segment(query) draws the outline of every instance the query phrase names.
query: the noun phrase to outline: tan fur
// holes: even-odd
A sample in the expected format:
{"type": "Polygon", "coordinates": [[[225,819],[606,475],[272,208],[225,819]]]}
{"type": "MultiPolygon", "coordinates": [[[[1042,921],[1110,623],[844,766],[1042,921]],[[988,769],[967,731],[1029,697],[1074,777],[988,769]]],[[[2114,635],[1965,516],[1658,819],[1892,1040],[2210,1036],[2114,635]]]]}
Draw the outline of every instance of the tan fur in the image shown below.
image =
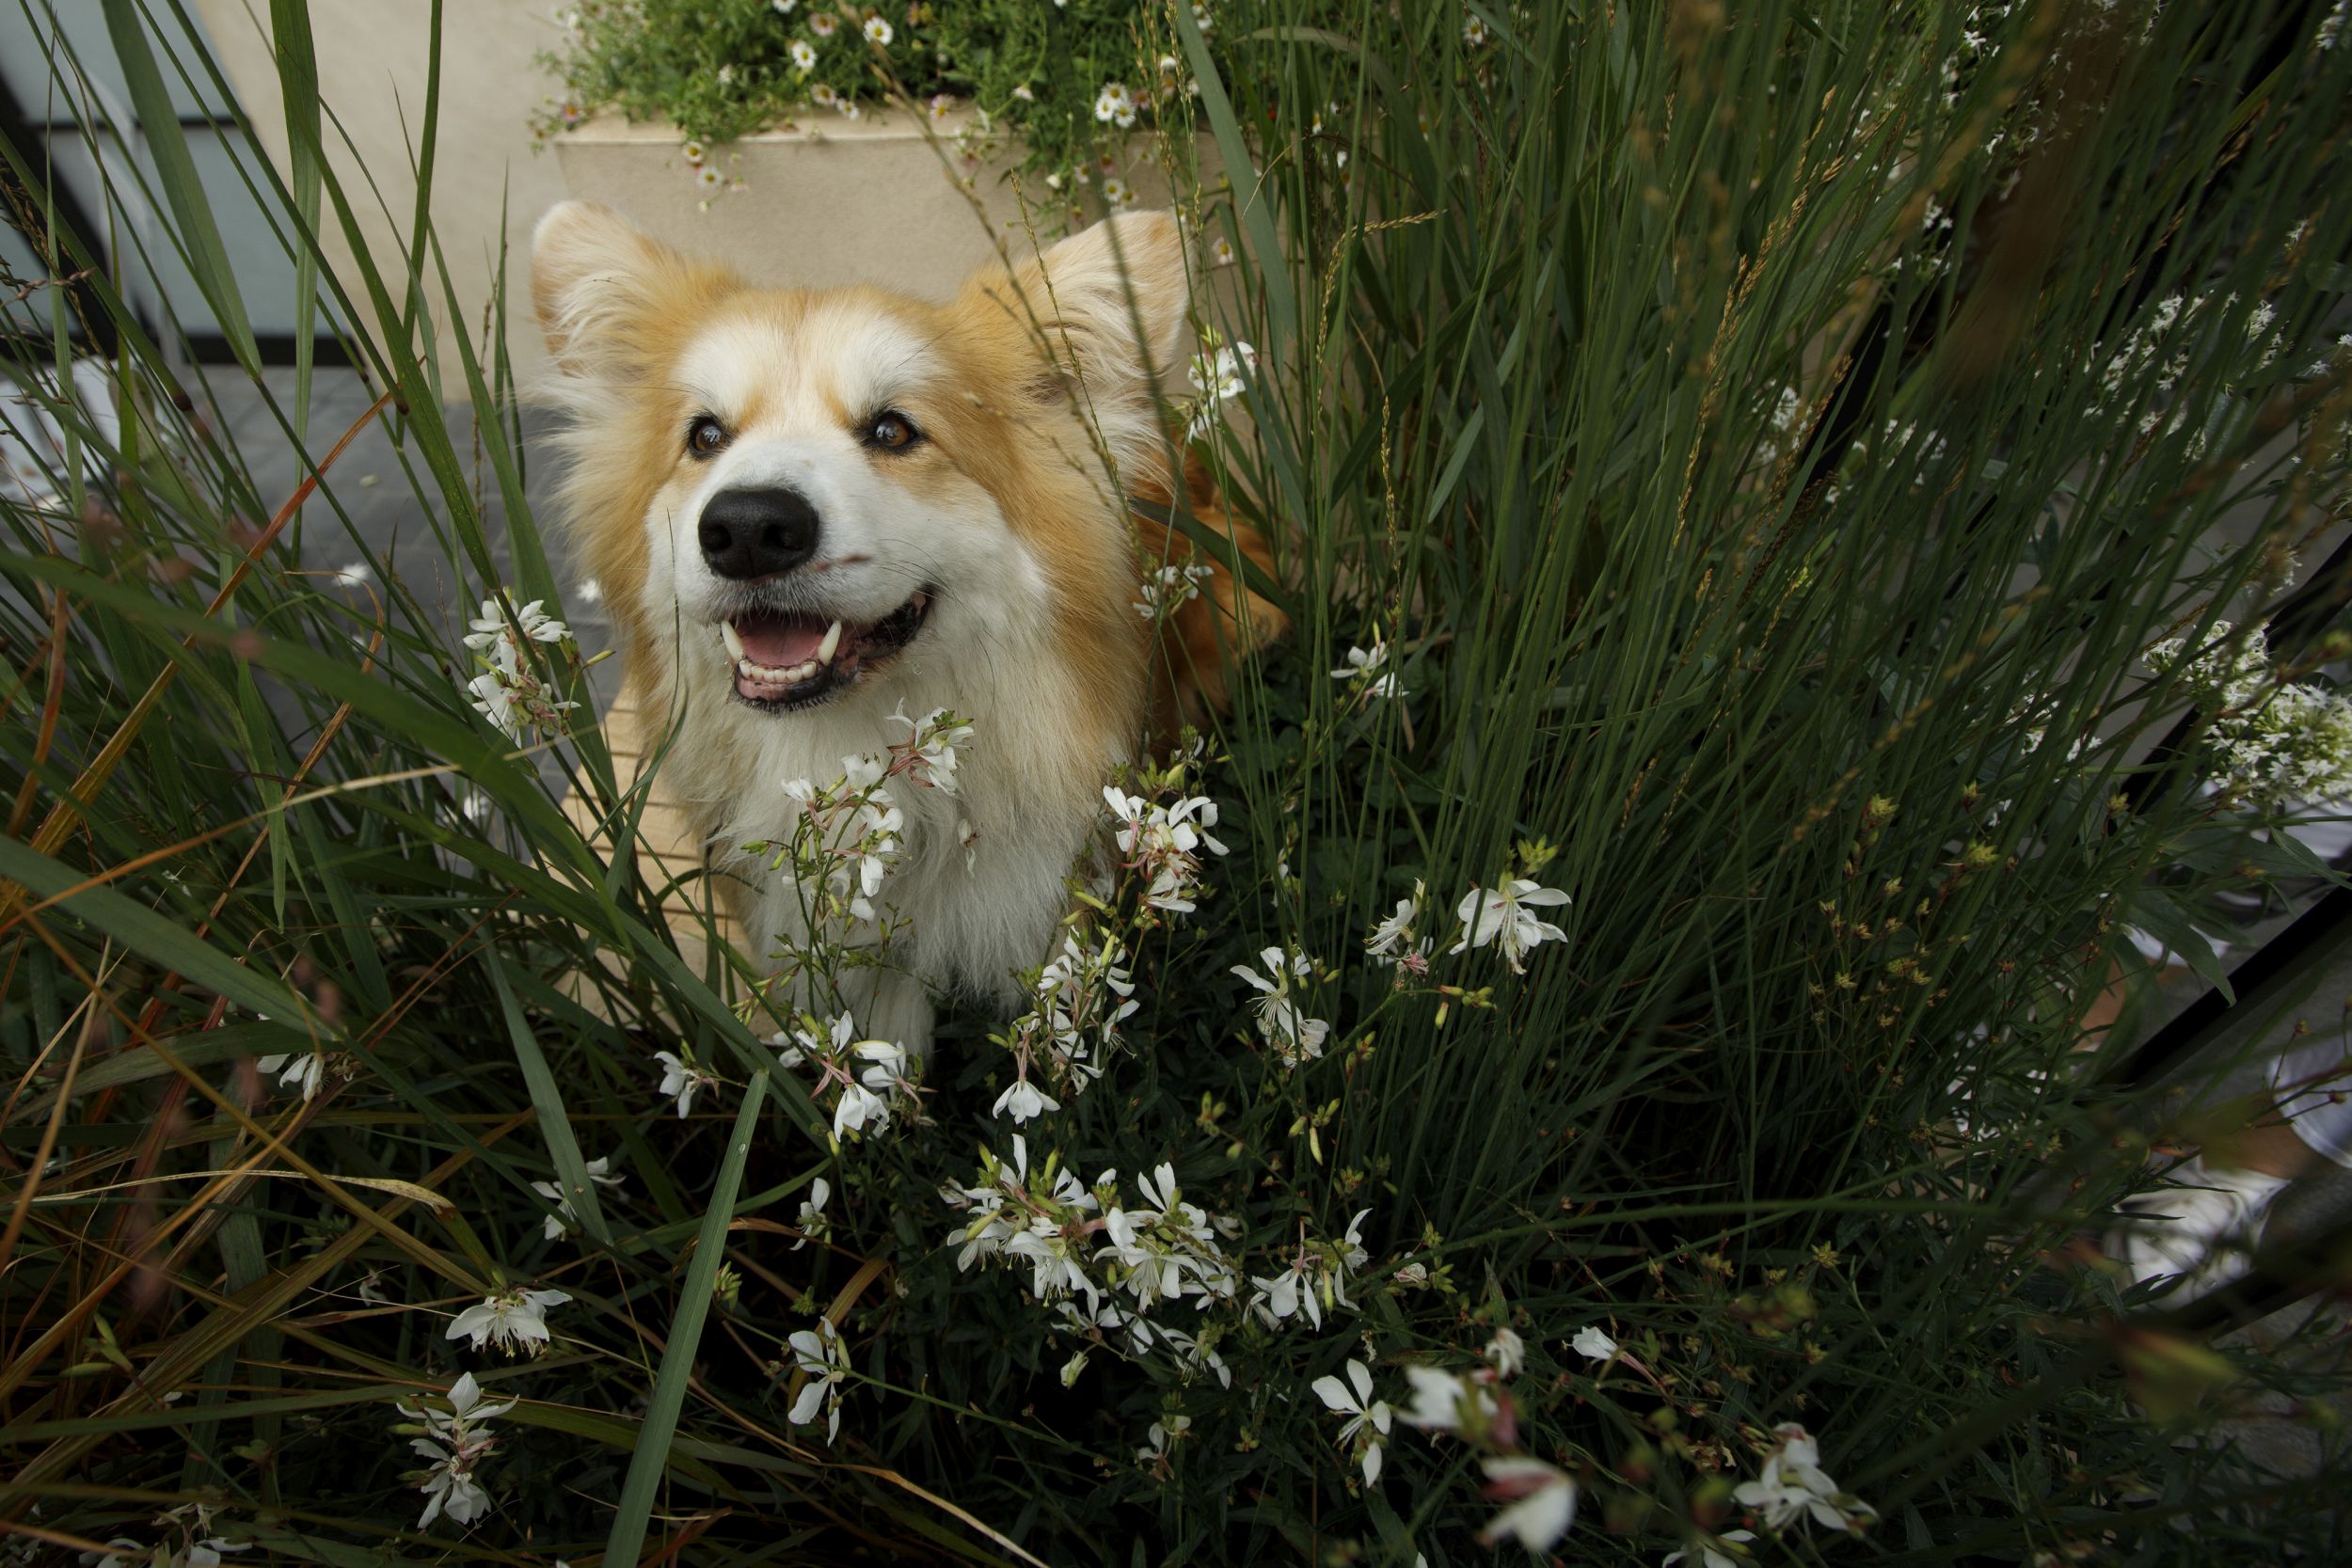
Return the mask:
{"type": "MultiPolygon", "coordinates": [[[[543,219],[533,247],[533,296],[573,418],[564,502],[586,566],[604,586],[644,711],[679,724],[668,769],[699,830],[717,844],[777,832],[774,767],[832,768],[825,745],[869,751],[864,707],[950,705],[979,727],[962,804],[981,843],[972,872],[1033,924],[1098,813],[1101,786],[1157,721],[1198,721],[1225,701],[1228,662],[1279,634],[1279,613],[1216,572],[1155,656],[1147,619],[1136,612],[1139,561],[1186,561],[1190,543],[1126,517],[1120,493],[1168,495],[1164,416],[1154,382],[1181,364],[1187,337],[1182,239],[1167,214],[1136,214],[1095,227],[1014,272],[987,268],[945,306],[868,290],[762,289],[652,241],[606,210],[567,202],[543,219]],[[679,579],[679,523],[699,481],[682,433],[703,412],[782,453],[816,452],[884,515],[891,548],[1001,562],[977,580],[942,584],[930,624],[892,667],[824,707],[771,715],[742,707],[711,673],[716,626],[687,614],[663,584],[679,579]],[[901,455],[854,451],[841,433],[873,413],[862,379],[882,388],[927,437],[901,455]]],[[[959,905],[914,916],[924,979],[1004,993],[1005,934],[962,930],[959,905]]],[[[910,853],[937,856],[955,824],[910,811],[910,853]]],[[[801,568],[860,582],[892,565],[852,553],[801,568]]],[[[1197,467],[1184,476],[1194,513],[1207,523],[1231,527],[1197,467]]],[[[1244,551],[1271,567],[1263,540],[1234,528],[1244,551]]],[[[940,874],[939,896],[967,902],[965,888],[940,874]]]]}

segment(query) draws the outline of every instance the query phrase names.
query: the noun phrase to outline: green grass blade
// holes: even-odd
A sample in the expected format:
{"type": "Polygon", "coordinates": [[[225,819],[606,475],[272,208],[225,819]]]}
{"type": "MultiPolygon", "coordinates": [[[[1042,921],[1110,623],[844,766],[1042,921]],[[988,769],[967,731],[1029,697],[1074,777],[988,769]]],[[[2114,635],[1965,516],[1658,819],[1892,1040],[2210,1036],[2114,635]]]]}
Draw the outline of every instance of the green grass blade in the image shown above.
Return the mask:
{"type": "Polygon", "coordinates": [[[125,74],[141,135],[145,137],[186,252],[186,262],[220,329],[248,374],[260,375],[259,351],[227,252],[167,88],[133,0],[103,0],[107,28],[125,74]]]}
{"type": "Polygon", "coordinates": [[[766,1070],[754,1072],[745,1091],[687,1274],[610,1535],[604,1561],[612,1568],[639,1563],[653,1501],[666,1469],[695,1354],[713,1294],[713,1288],[744,1166],[750,1154],[768,1082],[766,1070]]]}

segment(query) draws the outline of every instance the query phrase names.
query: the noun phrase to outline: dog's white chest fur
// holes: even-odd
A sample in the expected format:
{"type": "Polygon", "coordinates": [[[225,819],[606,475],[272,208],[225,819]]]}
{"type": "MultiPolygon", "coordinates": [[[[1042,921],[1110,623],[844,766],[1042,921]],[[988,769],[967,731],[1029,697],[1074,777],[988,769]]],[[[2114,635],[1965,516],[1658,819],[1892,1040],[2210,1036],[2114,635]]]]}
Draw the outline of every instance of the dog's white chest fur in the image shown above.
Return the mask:
{"type": "MultiPolygon", "coordinates": [[[[789,840],[799,807],[784,786],[795,779],[829,786],[844,775],[846,758],[883,758],[910,731],[888,717],[898,710],[916,721],[945,707],[974,725],[973,738],[959,753],[952,791],[900,775],[885,785],[903,820],[898,851],[872,903],[891,915],[885,967],[846,966],[842,990],[861,1036],[896,1039],[917,1052],[929,1046],[933,996],[961,992],[1004,1008],[1019,1004],[1018,974],[1043,961],[1068,905],[1066,879],[1098,822],[1101,786],[1122,759],[1106,754],[1073,771],[1067,736],[1025,735],[1008,714],[1055,712],[1029,705],[1040,693],[1021,690],[1050,672],[1026,663],[1010,683],[983,666],[957,679],[938,652],[917,647],[896,667],[838,701],[797,713],[762,713],[704,685],[705,713],[686,710],[672,764],[691,816],[713,849],[713,863],[746,884],[744,941],[755,962],[812,940],[803,912],[813,904],[791,872],[737,851],[746,842],[789,840]]],[[[818,931],[817,940],[871,945],[874,928],[818,931]]],[[[825,1012],[831,998],[803,995],[791,1004],[825,1012]]]]}

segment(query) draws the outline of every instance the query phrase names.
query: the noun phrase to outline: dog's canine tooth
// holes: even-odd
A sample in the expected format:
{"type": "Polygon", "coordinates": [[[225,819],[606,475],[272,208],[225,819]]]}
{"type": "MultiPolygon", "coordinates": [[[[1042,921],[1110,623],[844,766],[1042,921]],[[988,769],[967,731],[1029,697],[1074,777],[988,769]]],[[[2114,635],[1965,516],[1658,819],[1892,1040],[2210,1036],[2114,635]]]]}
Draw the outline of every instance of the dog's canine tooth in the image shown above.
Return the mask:
{"type": "Polygon", "coordinates": [[[731,622],[722,622],[721,626],[725,646],[730,657],[739,663],[747,661],[744,642],[731,622]]]}
{"type": "Polygon", "coordinates": [[[830,662],[837,649],[842,636],[843,626],[841,620],[834,619],[815,654],[815,661],[820,665],[830,662]]]}

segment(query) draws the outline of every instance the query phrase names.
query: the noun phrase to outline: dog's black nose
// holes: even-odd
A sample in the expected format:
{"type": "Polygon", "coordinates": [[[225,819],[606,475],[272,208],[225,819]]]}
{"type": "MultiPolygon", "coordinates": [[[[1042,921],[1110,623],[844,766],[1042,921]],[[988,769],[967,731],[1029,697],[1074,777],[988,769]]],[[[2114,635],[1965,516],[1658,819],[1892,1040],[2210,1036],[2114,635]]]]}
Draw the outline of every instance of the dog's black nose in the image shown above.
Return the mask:
{"type": "Polygon", "coordinates": [[[769,488],[732,488],[718,493],[705,505],[698,526],[698,538],[705,560],[717,576],[732,579],[754,579],[790,571],[807,561],[816,551],[820,521],[807,499],[796,490],[781,486],[769,488]]]}

